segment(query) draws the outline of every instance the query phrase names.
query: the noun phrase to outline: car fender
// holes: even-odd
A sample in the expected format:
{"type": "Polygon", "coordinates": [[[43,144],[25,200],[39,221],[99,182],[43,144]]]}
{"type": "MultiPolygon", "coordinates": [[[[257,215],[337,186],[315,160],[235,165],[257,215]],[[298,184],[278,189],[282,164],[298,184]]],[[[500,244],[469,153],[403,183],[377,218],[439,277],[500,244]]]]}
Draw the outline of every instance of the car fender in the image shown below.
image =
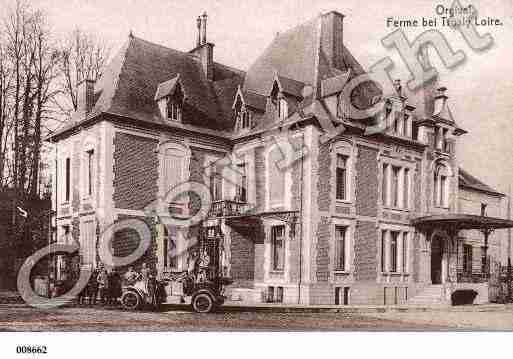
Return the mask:
{"type": "Polygon", "coordinates": [[[197,290],[192,293],[192,297],[193,297],[199,294],[205,293],[211,296],[213,299],[217,304],[221,304],[224,302],[224,298],[211,289],[209,288],[202,288],[197,290]]]}

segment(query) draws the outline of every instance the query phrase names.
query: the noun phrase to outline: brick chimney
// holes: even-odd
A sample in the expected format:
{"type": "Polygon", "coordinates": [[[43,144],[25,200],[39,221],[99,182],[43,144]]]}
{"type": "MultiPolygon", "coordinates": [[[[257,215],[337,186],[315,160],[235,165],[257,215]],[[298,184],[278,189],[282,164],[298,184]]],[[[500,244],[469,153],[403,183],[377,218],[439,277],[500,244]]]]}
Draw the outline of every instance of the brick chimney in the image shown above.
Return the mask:
{"type": "Polygon", "coordinates": [[[207,33],[206,29],[207,23],[207,15],[205,11],[201,16],[197,18],[197,28],[198,32],[197,37],[197,47],[189,52],[199,57],[201,63],[202,69],[205,75],[209,80],[213,80],[214,76],[214,69],[213,52],[214,44],[207,42],[207,33]]]}
{"type": "Polygon", "coordinates": [[[343,21],[344,15],[335,11],[322,14],[321,43],[321,48],[327,59],[330,66],[345,71],[345,65],[343,59],[343,21]]]}
{"type": "Polygon", "coordinates": [[[95,82],[94,80],[86,79],[77,84],[77,112],[82,113],[86,115],[90,113],[94,105],[94,88],[95,82]]]}

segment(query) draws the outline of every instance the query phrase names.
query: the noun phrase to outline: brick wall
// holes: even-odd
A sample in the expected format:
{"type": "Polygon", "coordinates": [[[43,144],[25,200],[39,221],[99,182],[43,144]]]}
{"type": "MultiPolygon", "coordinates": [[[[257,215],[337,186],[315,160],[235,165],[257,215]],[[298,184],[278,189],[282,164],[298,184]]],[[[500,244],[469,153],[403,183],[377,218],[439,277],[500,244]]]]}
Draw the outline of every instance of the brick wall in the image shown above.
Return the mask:
{"type": "Polygon", "coordinates": [[[261,243],[255,243],[254,248],[254,254],[255,258],[254,265],[254,280],[257,281],[263,281],[264,279],[264,255],[265,247],[263,242],[261,243]]]}
{"type": "Polygon", "coordinates": [[[316,249],[316,277],[318,282],[324,282],[328,281],[329,277],[329,254],[331,233],[330,229],[331,221],[328,217],[322,216],[318,224],[316,234],[317,238],[316,249]]]}
{"type": "Polygon", "coordinates": [[[329,148],[329,144],[322,144],[319,148],[318,158],[317,161],[318,165],[317,180],[317,186],[318,196],[317,201],[318,207],[320,211],[328,211],[330,207],[331,201],[331,161],[332,163],[329,148]]]}
{"type": "Polygon", "coordinates": [[[235,282],[235,284],[242,283],[246,281],[251,281],[254,279],[255,265],[255,247],[253,240],[254,233],[249,229],[236,228],[232,228],[231,235],[230,252],[231,250],[231,277],[235,282]]]}
{"type": "Polygon", "coordinates": [[[358,215],[370,216],[377,217],[378,191],[378,159],[377,161],[378,150],[362,146],[358,146],[358,157],[356,165],[357,178],[356,183],[356,210],[358,215]]]}
{"type": "Polygon", "coordinates": [[[114,138],[114,177],[113,184],[114,188],[113,199],[116,208],[138,210],[142,209],[148,204],[155,200],[158,190],[158,157],[156,152],[158,141],[153,139],[117,132],[114,138]]]}
{"type": "MultiPolygon", "coordinates": [[[[136,218],[144,221],[150,230],[151,232],[151,242],[150,246],[143,256],[133,263],[121,268],[121,271],[125,271],[130,266],[132,266],[139,269],[143,262],[147,263],[153,270],[156,270],[157,258],[156,228],[154,220],[150,218],[133,216],[120,215],[116,221],[119,222],[125,219],[136,218]]],[[[115,231],[112,241],[112,246],[113,254],[122,257],[129,255],[136,249],[139,244],[140,240],[138,233],[132,229],[122,229],[116,232],[115,231]]]]}
{"type": "Polygon", "coordinates": [[[354,262],[355,269],[354,271],[356,280],[372,280],[376,278],[378,265],[377,260],[377,232],[375,222],[358,221],[356,229],[354,249],[355,253],[354,262]]]}

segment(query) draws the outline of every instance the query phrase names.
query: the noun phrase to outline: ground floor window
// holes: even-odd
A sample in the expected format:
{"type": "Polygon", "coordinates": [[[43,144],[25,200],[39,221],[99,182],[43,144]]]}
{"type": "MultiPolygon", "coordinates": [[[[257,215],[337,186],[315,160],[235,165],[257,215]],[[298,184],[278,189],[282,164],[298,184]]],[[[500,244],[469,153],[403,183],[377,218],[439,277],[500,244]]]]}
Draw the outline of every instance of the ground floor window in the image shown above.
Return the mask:
{"type": "Polygon", "coordinates": [[[284,291],[283,287],[279,286],[275,287],[270,285],[267,289],[267,302],[273,303],[282,303],[284,298],[284,291]]]}
{"type": "Polygon", "coordinates": [[[347,227],[341,226],[336,226],[335,229],[335,270],[342,271],[346,270],[345,261],[346,263],[346,239],[347,227]]]}
{"type": "Polygon", "coordinates": [[[348,305],[349,303],[349,295],[350,287],[335,287],[335,305],[348,305]]]}
{"type": "Polygon", "coordinates": [[[282,271],[284,269],[285,249],[284,245],[285,245],[285,225],[278,225],[271,228],[271,241],[272,263],[272,270],[282,271]]]}
{"type": "Polygon", "coordinates": [[[397,250],[398,242],[399,232],[392,231],[391,233],[390,250],[390,271],[392,272],[396,272],[398,271],[397,260],[398,251],[397,250]]]}
{"type": "Polygon", "coordinates": [[[383,229],[381,232],[381,245],[380,262],[381,272],[386,273],[388,272],[393,273],[408,273],[409,271],[410,250],[409,239],[410,233],[407,231],[393,230],[383,229]]]}

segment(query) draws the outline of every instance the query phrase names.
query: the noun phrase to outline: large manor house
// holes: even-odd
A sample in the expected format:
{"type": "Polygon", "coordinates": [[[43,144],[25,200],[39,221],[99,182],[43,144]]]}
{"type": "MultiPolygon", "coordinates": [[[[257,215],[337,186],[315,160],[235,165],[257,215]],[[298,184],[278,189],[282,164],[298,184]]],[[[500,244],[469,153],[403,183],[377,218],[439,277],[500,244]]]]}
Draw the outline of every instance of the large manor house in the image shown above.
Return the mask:
{"type": "MultiPolygon", "coordinates": [[[[438,79],[412,95],[397,80],[391,93],[380,93],[368,83],[353,91],[350,99],[358,106],[368,106],[377,95],[390,110],[386,130],[369,135],[364,132],[372,119],[354,119],[348,114],[343,91],[349,80],[366,72],[344,44],[344,16],[333,10],[277,35],[246,71],[215,62],[214,44],[207,40],[207,15],[198,17],[196,47],[185,53],[131,35],[97,81],[85,80],[78,85],[78,108],[71,121],[48,138],[56,145],[55,194],[57,237],[60,242],[79,241],[81,265],[100,266],[96,252],[99,235],[112,224],[127,218],[144,219],[152,233],[151,245],[143,257],[133,264],[137,268],[144,260],[158,274],[187,270],[187,254],[200,232],[212,238],[220,248],[222,273],[234,281],[227,290],[230,301],[348,305],[367,304],[446,303],[455,290],[470,289],[477,291],[476,304],[491,300],[487,279],[498,258],[500,245],[501,209],[504,196],[461,168],[458,159],[458,139],[466,134],[450,108],[449,92],[438,79]],[[169,190],[188,180],[205,185],[213,201],[203,221],[189,228],[163,224],[157,215],[150,215],[147,209],[156,204],[173,216],[191,217],[197,209],[198,197],[190,193],[168,199],[169,190]],[[326,137],[326,122],[341,130],[336,136],[326,137]],[[290,153],[285,157],[279,143],[287,143],[290,153]]],[[[138,246],[137,232],[126,228],[116,232],[111,244],[116,255],[123,256],[138,246]]],[[[62,277],[68,264],[59,260],[57,272],[62,277]]]]}

